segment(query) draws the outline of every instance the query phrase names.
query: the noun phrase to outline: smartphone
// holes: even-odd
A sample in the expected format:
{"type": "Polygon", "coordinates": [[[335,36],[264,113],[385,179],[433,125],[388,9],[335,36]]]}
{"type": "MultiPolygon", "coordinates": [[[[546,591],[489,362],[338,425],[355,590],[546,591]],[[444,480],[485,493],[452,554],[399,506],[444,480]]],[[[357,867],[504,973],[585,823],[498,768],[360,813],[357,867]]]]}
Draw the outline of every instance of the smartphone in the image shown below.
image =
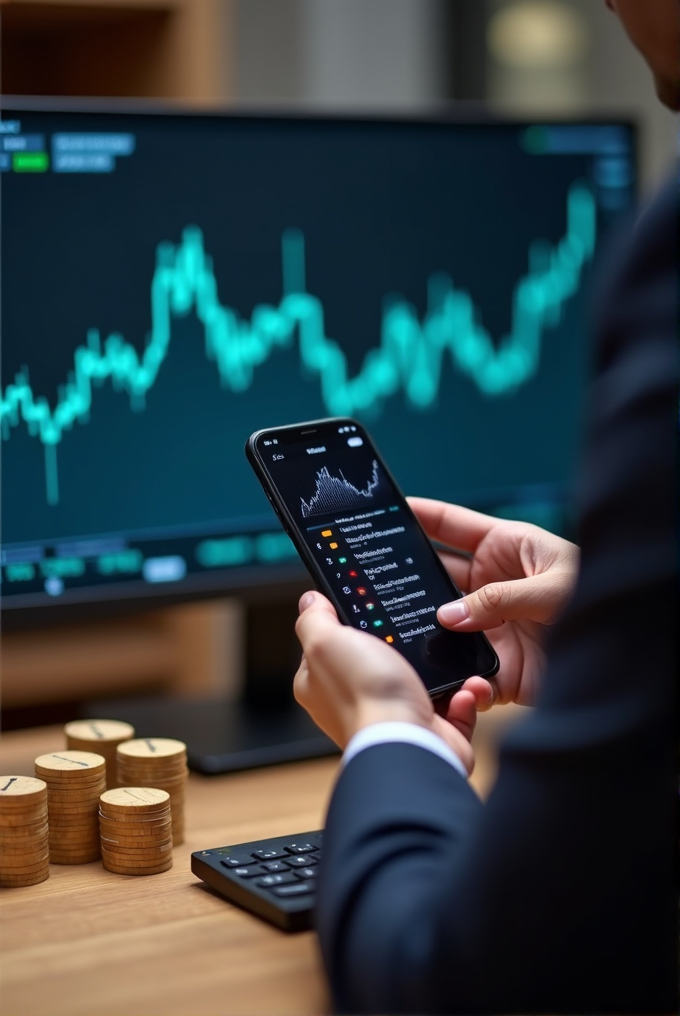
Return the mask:
{"type": "Polygon", "coordinates": [[[439,606],[462,595],[455,586],[363,425],[350,418],[332,418],[254,432],[246,443],[246,454],[273,508],[320,591],[333,603],[342,621],[388,642],[414,666],[433,700],[445,701],[471,675],[492,676],[500,663],[484,633],[454,633],[442,627],[435,616],[439,606]]]}

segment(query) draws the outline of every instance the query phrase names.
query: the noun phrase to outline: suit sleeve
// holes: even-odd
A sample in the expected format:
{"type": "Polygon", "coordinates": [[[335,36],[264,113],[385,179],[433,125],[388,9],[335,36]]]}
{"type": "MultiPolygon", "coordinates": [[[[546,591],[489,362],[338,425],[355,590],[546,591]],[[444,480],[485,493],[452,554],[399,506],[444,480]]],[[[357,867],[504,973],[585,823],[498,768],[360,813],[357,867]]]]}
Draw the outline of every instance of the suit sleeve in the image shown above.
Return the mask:
{"type": "Polygon", "coordinates": [[[605,300],[581,502],[582,568],[574,598],[552,637],[541,700],[527,721],[510,732],[501,751],[499,777],[489,800],[483,805],[463,779],[441,759],[416,746],[391,744],[367,748],[348,764],[334,790],[327,819],[317,918],[322,952],[338,1011],[373,1013],[656,1013],[677,1011],[677,917],[675,823],[677,801],[675,712],[677,587],[675,480],[677,417],[677,203],[675,189],[667,191],[637,229],[632,250],[617,267],[605,300]]]}

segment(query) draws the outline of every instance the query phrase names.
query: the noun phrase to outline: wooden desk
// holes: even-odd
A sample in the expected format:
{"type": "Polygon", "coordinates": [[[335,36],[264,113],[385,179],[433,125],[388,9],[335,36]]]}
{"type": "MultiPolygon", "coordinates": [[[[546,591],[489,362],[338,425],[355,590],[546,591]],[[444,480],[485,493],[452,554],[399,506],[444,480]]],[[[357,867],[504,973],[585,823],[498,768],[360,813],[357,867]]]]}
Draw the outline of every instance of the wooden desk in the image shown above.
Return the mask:
{"type": "MultiPolygon", "coordinates": [[[[275,835],[286,835],[320,828],[338,760],[333,758],[219,777],[190,776],[187,798],[187,841],[175,849],[173,869],[155,876],[125,877],[106,872],[100,862],[79,866],[52,865],[49,880],[34,887],[0,890],[1,952],[0,1010],[3,1016],[220,1016],[254,1014],[321,1014],[328,1009],[328,995],[313,933],[286,935],[213,895],[190,871],[190,854],[194,850],[275,835]]],[[[32,774],[35,756],[64,746],[61,727],[3,734],[0,744],[0,774],[32,774]]]]}
{"type": "MultiPolygon", "coordinates": [[[[167,873],[144,877],[125,877],[106,872],[99,862],[81,866],[51,866],[50,878],[40,885],[18,889],[0,889],[0,1010],[3,1016],[224,1016],[254,1014],[303,1016],[328,1012],[329,1000],[313,933],[284,934],[212,894],[190,871],[190,854],[194,850],[320,828],[339,760],[332,758],[218,777],[190,776],[187,798],[187,840],[174,851],[174,867],[167,873]]],[[[4,734],[0,741],[0,774],[32,774],[35,756],[64,746],[61,726],[4,734]]],[[[495,746],[499,732],[516,716],[514,710],[496,710],[479,718],[475,744],[478,761],[472,783],[484,797],[495,777],[495,746]]]]}

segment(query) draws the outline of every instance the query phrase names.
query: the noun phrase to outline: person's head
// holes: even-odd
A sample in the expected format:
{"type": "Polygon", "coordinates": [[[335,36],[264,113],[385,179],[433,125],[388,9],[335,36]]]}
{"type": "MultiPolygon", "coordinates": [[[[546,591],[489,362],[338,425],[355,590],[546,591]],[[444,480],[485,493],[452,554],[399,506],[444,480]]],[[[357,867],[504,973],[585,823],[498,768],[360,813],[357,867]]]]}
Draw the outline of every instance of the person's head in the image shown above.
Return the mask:
{"type": "Polygon", "coordinates": [[[607,6],[617,14],[632,42],[641,53],[652,70],[659,99],[671,109],[680,110],[680,14],[677,0],[606,0],[607,6]]]}

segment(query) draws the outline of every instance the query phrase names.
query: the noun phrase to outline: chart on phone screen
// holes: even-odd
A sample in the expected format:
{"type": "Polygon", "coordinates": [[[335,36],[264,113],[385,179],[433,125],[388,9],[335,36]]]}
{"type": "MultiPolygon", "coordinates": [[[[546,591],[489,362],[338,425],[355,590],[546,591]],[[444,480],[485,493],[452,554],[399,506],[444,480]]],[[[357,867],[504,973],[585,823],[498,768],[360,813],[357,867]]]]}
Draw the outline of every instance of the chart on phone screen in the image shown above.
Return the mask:
{"type": "Polygon", "coordinates": [[[346,479],[341,470],[338,470],[339,476],[333,476],[326,465],[316,472],[316,490],[307,502],[301,497],[301,512],[303,518],[356,508],[369,503],[377,492],[379,487],[378,463],[373,459],[371,475],[364,488],[359,489],[346,479]]]}

